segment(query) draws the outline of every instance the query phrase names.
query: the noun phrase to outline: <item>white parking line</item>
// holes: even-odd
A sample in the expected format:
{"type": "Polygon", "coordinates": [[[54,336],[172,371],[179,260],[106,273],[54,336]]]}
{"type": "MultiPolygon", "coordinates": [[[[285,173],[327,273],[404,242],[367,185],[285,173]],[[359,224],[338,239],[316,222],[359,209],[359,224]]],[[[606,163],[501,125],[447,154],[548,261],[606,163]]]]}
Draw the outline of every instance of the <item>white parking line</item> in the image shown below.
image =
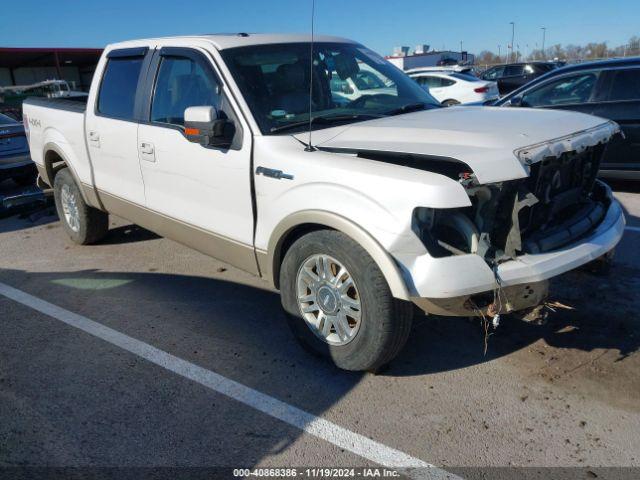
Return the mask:
{"type": "Polygon", "coordinates": [[[10,299],[119,347],[163,368],[200,384],[216,392],[224,395],[332,444],[385,467],[403,469],[403,473],[413,478],[438,479],[461,479],[457,476],[436,467],[428,463],[339,426],[284,402],[234,381],[214,372],[177,357],[144,342],[105,326],[90,319],[62,308],[0,282],[0,294],[10,299]]]}
{"type": "Polygon", "coordinates": [[[640,227],[628,226],[627,227],[626,225],[625,230],[627,230],[635,232],[640,232],[640,227]]]}

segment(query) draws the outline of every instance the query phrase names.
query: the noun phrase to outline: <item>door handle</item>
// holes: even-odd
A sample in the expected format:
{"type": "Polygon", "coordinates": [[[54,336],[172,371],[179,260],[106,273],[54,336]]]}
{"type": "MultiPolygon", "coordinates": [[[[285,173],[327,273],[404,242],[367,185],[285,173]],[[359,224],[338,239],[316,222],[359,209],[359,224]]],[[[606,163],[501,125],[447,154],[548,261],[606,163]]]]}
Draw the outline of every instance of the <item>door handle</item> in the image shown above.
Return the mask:
{"type": "Polygon", "coordinates": [[[261,166],[257,166],[255,173],[257,175],[264,175],[262,176],[278,179],[284,179],[293,180],[294,176],[290,174],[284,173],[283,171],[274,169],[266,168],[261,166]]]}
{"type": "Polygon", "coordinates": [[[93,143],[94,145],[95,146],[99,146],[100,138],[100,136],[98,132],[94,131],[89,131],[88,134],[89,137],[89,141],[93,143]]]}
{"type": "Polygon", "coordinates": [[[154,148],[153,144],[144,142],[140,144],[140,149],[141,153],[150,155],[154,153],[154,148]]]}

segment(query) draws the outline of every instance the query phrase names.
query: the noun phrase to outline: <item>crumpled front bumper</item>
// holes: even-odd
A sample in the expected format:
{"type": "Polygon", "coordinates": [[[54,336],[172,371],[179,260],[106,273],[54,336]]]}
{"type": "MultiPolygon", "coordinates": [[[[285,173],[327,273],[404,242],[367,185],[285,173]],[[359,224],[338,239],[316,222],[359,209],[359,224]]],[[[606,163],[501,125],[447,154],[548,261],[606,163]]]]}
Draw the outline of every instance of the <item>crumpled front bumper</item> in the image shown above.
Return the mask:
{"type": "MultiPolygon", "coordinates": [[[[439,258],[434,258],[427,254],[412,258],[399,258],[412,299],[420,307],[433,313],[457,315],[465,314],[458,309],[470,296],[492,291],[498,287],[496,275],[490,266],[479,255],[471,254],[439,258]]],[[[546,280],[581,266],[600,257],[613,249],[620,240],[624,232],[625,222],[623,211],[620,204],[612,198],[603,221],[590,234],[569,245],[553,251],[537,254],[525,254],[499,265],[496,272],[503,288],[511,287],[512,291],[533,290],[525,302],[520,302],[519,306],[523,308],[534,305],[534,300],[542,295],[546,287],[546,280]]],[[[609,187],[607,195],[612,197],[609,187]]]]}

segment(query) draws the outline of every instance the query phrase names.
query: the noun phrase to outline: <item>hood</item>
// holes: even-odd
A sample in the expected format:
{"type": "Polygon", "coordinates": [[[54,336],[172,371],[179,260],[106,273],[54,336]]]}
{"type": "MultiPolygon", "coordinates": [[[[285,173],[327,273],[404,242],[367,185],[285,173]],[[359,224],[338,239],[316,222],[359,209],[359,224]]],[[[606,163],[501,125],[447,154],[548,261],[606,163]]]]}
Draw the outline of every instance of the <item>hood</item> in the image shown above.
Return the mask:
{"type": "MultiPolygon", "coordinates": [[[[615,123],[598,117],[567,111],[518,108],[514,109],[494,107],[452,107],[418,112],[361,122],[350,125],[313,131],[313,145],[317,148],[339,152],[354,153],[361,151],[403,153],[424,156],[425,168],[428,169],[429,157],[457,160],[466,164],[472,169],[480,183],[490,183],[526,177],[528,173],[528,166],[550,155],[556,156],[565,151],[580,150],[609,140],[620,129],[615,123]]],[[[297,134],[297,138],[302,142],[307,142],[307,134],[297,134]]]]}

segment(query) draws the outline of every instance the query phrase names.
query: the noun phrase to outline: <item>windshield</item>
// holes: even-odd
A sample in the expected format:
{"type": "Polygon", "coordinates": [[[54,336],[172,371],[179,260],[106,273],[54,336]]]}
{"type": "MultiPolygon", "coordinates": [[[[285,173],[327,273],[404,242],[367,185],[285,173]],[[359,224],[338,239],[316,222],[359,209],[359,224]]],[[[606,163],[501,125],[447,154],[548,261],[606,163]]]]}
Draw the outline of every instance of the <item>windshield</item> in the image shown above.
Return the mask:
{"type": "Polygon", "coordinates": [[[264,135],[284,130],[289,132],[302,131],[307,128],[302,122],[309,122],[309,110],[311,102],[311,116],[315,120],[312,128],[326,128],[337,122],[347,123],[427,108],[439,108],[439,103],[416,83],[397,68],[372,51],[358,44],[336,43],[315,43],[313,54],[313,81],[310,103],[310,43],[292,43],[233,48],[221,52],[264,135]]]}

